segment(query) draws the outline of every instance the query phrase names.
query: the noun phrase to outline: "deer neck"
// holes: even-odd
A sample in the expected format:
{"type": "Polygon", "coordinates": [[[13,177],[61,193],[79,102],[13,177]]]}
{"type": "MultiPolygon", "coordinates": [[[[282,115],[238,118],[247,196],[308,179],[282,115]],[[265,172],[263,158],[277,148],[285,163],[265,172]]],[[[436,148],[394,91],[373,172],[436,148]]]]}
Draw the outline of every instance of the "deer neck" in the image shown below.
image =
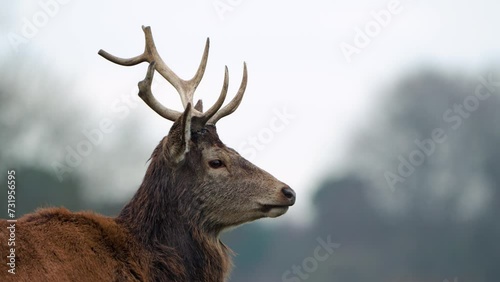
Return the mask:
{"type": "Polygon", "coordinates": [[[181,190],[190,191],[189,187],[180,187],[166,176],[171,175],[168,171],[157,171],[161,170],[168,170],[167,166],[156,165],[152,163],[149,167],[143,182],[131,201],[126,205],[117,218],[117,222],[125,227],[152,256],[152,275],[159,277],[178,277],[179,281],[224,281],[228,275],[231,267],[230,250],[218,239],[218,234],[204,231],[198,220],[184,210],[187,203],[183,203],[174,192],[181,190]],[[172,269],[178,271],[172,274],[172,269]]]}

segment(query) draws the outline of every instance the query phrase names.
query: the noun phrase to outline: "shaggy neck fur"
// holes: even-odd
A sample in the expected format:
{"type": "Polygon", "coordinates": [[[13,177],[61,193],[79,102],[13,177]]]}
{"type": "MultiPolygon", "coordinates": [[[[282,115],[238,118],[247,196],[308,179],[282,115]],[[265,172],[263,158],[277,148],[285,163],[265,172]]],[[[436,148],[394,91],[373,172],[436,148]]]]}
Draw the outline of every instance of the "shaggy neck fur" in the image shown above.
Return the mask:
{"type": "Polygon", "coordinates": [[[203,214],[191,193],[196,172],[189,169],[187,165],[177,169],[170,167],[162,152],[163,140],[153,153],[151,161],[142,184],[133,198],[124,208],[116,220],[131,232],[137,241],[149,251],[153,261],[150,272],[153,276],[153,281],[225,281],[231,269],[230,250],[218,240],[218,230],[208,230],[204,229],[203,214]]]}

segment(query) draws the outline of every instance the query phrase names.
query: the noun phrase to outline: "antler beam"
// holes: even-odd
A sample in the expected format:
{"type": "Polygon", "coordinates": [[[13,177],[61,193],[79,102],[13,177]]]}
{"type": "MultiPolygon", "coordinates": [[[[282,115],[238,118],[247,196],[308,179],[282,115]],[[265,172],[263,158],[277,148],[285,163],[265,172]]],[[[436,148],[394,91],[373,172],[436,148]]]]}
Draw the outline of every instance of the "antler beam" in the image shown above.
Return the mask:
{"type": "MultiPolygon", "coordinates": [[[[150,65],[145,79],[139,83],[139,96],[144,100],[147,105],[164,118],[174,121],[182,114],[178,111],[172,110],[164,106],[157,100],[154,97],[151,90],[151,86],[154,70],[158,71],[170,84],[172,84],[179,94],[184,108],[194,104],[193,99],[194,93],[200,82],[204,74],[207,63],[210,42],[208,38],[206,42],[202,58],[197,71],[191,80],[183,80],[168,67],[158,53],[155,45],[150,27],[142,27],[145,35],[145,48],[142,54],[132,58],[123,58],[117,57],[101,49],[98,54],[110,61],[119,65],[126,66],[133,66],[147,61],[150,65]]],[[[247,85],[247,69],[245,63],[244,68],[243,79],[236,96],[225,106],[221,109],[225,99],[228,90],[229,78],[227,66],[225,68],[224,83],[219,97],[214,105],[205,113],[197,109],[193,109],[193,116],[198,116],[203,123],[215,124],[219,119],[232,113],[237,109],[241,101],[247,85]]]]}

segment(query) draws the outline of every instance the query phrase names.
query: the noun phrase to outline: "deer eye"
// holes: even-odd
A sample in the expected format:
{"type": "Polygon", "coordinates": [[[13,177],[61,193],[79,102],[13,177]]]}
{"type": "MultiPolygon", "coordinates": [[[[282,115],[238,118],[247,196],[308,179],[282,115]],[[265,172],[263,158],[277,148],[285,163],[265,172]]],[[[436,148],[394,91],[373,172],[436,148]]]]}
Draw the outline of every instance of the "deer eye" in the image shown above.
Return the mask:
{"type": "Polygon", "coordinates": [[[208,162],[210,167],[215,169],[220,168],[224,166],[224,163],[220,160],[212,160],[208,162]]]}

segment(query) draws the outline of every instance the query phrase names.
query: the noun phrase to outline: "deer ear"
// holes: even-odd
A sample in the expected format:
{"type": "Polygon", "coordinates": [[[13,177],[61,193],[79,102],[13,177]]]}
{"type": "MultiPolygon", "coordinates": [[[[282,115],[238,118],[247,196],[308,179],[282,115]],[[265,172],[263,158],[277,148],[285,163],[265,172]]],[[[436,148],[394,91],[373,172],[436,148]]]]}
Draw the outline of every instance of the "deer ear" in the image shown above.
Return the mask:
{"type": "Polygon", "coordinates": [[[191,139],[191,119],[192,121],[191,103],[188,104],[182,116],[177,119],[172,127],[169,132],[166,144],[166,149],[167,159],[173,163],[176,164],[184,160],[185,154],[189,152],[189,143],[191,139]]]}

